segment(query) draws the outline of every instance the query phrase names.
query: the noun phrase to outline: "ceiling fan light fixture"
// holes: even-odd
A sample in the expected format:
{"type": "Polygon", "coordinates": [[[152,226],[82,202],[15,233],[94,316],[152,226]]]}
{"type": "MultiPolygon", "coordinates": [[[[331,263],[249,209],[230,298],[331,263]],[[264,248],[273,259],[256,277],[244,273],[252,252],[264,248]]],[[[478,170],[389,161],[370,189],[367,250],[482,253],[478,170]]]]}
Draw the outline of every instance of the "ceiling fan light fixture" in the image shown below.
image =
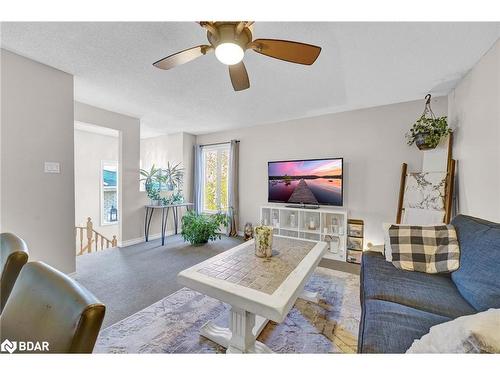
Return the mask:
{"type": "Polygon", "coordinates": [[[244,56],[244,52],[243,48],[239,45],[235,43],[229,42],[225,42],[218,45],[215,49],[215,54],[217,59],[222,63],[226,65],[233,65],[238,63],[242,60],[244,56]]]}

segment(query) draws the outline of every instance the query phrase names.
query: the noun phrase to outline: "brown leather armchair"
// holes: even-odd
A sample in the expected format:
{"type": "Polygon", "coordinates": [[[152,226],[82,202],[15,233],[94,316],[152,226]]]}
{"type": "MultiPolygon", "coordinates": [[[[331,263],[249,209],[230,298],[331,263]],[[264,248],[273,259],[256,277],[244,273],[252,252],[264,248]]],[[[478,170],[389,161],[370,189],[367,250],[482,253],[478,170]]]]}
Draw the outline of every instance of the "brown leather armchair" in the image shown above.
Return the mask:
{"type": "Polygon", "coordinates": [[[0,315],[10,294],[16,280],[22,268],[28,262],[28,248],[24,240],[17,236],[11,233],[0,233],[0,264],[1,268],[0,289],[0,315]]]}
{"type": "Polygon", "coordinates": [[[23,267],[0,318],[0,330],[1,340],[39,342],[43,348],[43,341],[48,343],[48,353],[91,353],[98,335],[105,313],[105,306],[96,299],[91,293],[69,277],[57,270],[41,262],[30,262],[23,267]]]}

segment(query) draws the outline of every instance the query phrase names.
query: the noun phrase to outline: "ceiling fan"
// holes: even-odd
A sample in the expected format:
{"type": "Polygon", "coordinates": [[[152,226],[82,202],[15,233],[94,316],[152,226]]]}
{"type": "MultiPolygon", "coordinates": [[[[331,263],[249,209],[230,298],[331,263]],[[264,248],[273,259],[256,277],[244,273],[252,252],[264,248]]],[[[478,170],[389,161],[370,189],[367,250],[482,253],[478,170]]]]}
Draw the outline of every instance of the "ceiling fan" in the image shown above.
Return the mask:
{"type": "Polygon", "coordinates": [[[195,59],[213,51],[221,63],[228,65],[229,73],[234,90],[239,91],[244,90],[250,87],[248,75],[244,64],[242,60],[247,49],[284,61],[306,65],[311,65],[315,62],[321,51],[321,47],[298,42],[273,39],[253,39],[253,22],[248,21],[232,22],[215,22],[203,21],[197,23],[207,31],[207,37],[209,44],[204,44],[181,51],[161,59],[152,64],[157,68],[167,70],[195,59]]]}

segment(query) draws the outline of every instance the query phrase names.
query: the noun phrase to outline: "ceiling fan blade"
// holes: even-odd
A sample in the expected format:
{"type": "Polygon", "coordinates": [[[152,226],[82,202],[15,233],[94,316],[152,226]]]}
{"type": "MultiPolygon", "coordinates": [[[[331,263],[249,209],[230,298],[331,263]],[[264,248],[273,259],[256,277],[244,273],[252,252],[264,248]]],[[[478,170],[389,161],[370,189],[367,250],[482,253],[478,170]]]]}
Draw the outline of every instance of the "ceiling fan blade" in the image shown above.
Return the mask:
{"type": "Polygon", "coordinates": [[[251,48],[257,52],[270,57],[298,64],[311,65],[315,62],[321,51],[321,47],[303,43],[291,41],[272,39],[257,39],[252,42],[251,48]]]}
{"type": "Polygon", "coordinates": [[[199,46],[193,47],[179,52],[159,60],[152,65],[158,68],[167,70],[172,68],[176,66],[184,64],[204,55],[214,49],[208,45],[201,45],[199,46]]]}
{"type": "Polygon", "coordinates": [[[233,65],[229,65],[229,72],[232,84],[235,91],[241,91],[250,88],[249,78],[244,64],[242,61],[233,65]]]}

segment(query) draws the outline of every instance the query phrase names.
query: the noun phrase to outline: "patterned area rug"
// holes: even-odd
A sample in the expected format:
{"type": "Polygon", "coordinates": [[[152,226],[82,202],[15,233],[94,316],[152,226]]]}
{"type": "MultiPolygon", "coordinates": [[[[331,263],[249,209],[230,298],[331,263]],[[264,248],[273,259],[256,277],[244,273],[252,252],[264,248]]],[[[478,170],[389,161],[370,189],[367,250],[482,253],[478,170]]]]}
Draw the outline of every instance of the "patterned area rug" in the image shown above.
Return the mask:
{"type": "MultiPolygon", "coordinates": [[[[355,353],[360,315],[359,292],[359,276],[318,267],[304,288],[310,291],[319,291],[322,300],[317,304],[298,299],[283,323],[269,322],[258,338],[277,353],[355,353]]],[[[105,329],[100,333],[94,351],[98,353],[225,353],[224,348],[199,335],[200,326],[213,319],[221,326],[227,327],[227,321],[229,306],[217,300],[189,289],[183,288],[139,312],[105,329]]]]}

